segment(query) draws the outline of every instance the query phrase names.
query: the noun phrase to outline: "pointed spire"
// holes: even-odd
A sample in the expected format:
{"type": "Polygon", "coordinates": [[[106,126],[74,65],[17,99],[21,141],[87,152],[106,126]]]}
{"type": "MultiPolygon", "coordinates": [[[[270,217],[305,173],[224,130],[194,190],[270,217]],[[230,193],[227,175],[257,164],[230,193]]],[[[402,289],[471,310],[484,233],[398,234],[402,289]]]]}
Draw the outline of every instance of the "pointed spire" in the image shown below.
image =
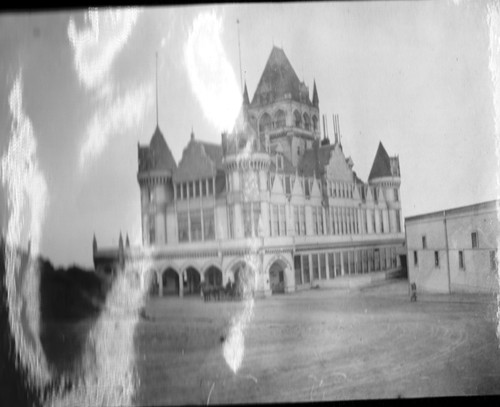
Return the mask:
{"type": "Polygon", "coordinates": [[[319,103],[319,101],[317,89],[315,79],[314,81],[313,89],[313,93],[312,102],[313,106],[318,107],[319,103]]]}
{"type": "Polygon", "coordinates": [[[120,230],[119,241],[119,249],[122,250],[123,250],[123,240],[122,235],[120,230]]]}
{"type": "Polygon", "coordinates": [[[245,105],[249,105],[250,103],[247,88],[246,82],[245,81],[243,96],[243,104],[245,105]]]}
{"type": "Polygon", "coordinates": [[[193,125],[192,127],[190,137],[191,140],[194,140],[195,136],[194,134],[193,125]]]}
{"type": "Polygon", "coordinates": [[[93,251],[94,255],[96,253],[98,248],[95,234],[94,232],[93,239],[93,244],[92,242],[93,251]]]}
{"type": "Polygon", "coordinates": [[[126,235],[126,242],[125,244],[128,249],[130,247],[130,243],[128,233],[126,235]]]}

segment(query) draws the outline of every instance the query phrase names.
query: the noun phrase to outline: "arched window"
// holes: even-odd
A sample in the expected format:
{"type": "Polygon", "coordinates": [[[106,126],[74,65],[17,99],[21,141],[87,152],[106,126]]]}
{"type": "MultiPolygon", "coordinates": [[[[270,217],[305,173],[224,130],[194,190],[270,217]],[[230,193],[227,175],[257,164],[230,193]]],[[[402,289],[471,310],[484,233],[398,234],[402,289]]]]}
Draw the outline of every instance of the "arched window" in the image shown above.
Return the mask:
{"type": "Polygon", "coordinates": [[[264,113],[261,117],[259,123],[259,134],[262,134],[271,129],[271,124],[272,122],[271,117],[268,113],[264,113]]]}
{"type": "Polygon", "coordinates": [[[316,116],[314,115],[312,116],[313,130],[316,131],[318,130],[318,120],[316,116]]]}
{"type": "Polygon", "coordinates": [[[310,130],[311,124],[309,115],[306,113],[305,112],[303,116],[304,124],[304,129],[309,130],[310,130]]]}
{"type": "Polygon", "coordinates": [[[302,119],[300,114],[296,109],[294,112],[294,121],[295,127],[300,128],[302,127],[302,119]]]}
{"type": "Polygon", "coordinates": [[[275,115],[275,123],[274,128],[281,128],[286,126],[286,115],[284,111],[280,109],[280,110],[277,111],[275,115]]]}

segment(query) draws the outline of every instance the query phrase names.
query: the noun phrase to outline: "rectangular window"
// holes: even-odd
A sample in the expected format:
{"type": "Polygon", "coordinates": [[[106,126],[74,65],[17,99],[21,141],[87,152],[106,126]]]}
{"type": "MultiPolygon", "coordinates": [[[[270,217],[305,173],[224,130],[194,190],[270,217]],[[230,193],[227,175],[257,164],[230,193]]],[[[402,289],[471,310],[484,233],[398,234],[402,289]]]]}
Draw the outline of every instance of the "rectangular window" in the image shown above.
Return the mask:
{"type": "Polygon", "coordinates": [[[368,250],[368,255],[369,265],[370,271],[374,271],[375,269],[375,259],[373,250],[368,250]]]}
{"type": "Polygon", "coordinates": [[[463,251],[459,251],[458,253],[459,257],[459,268],[463,270],[464,268],[464,262],[463,251]]]}
{"type": "Polygon", "coordinates": [[[278,205],[274,204],[271,205],[272,209],[272,217],[273,215],[272,222],[272,235],[274,236],[278,236],[279,232],[279,222],[278,205]]]}
{"type": "Polygon", "coordinates": [[[213,195],[214,195],[213,183],[213,179],[208,179],[208,195],[212,196],[213,195]]]}
{"type": "Polygon", "coordinates": [[[181,193],[181,184],[176,184],[176,199],[179,200],[182,198],[181,193]]]}
{"type": "Polygon", "coordinates": [[[381,233],[384,233],[384,227],[383,216],[383,212],[384,211],[380,210],[379,214],[380,219],[380,223],[381,233]]]}
{"type": "Polygon", "coordinates": [[[293,206],[294,216],[294,221],[295,235],[299,235],[300,233],[300,223],[299,214],[299,210],[298,206],[293,206]]]}
{"type": "Polygon", "coordinates": [[[374,270],[379,271],[380,269],[380,251],[379,249],[375,249],[374,252],[374,270]]]}
{"type": "Polygon", "coordinates": [[[414,261],[414,265],[417,266],[418,264],[418,255],[417,251],[414,251],[413,253],[414,261]]]}
{"type": "Polygon", "coordinates": [[[477,232],[473,232],[472,234],[471,232],[472,248],[475,249],[473,248],[478,248],[478,237],[477,232]]]}
{"type": "Polygon", "coordinates": [[[328,255],[329,274],[329,278],[332,279],[333,279],[335,275],[334,262],[334,254],[333,252],[329,252],[328,255]]]}
{"type": "Polygon", "coordinates": [[[318,256],[317,254],[313,254],[311,255],[312,261],[313,279],[319,280],[319,271],[318,256]]]}
{"type": "Polygon", "coordinates": [[[301,235],[305,235],[306,233],[306,227],[305,210],[305,206],[300,206],[299,209],[301,226],[300,224],[300,233],[301,235]]]}
{"type": "Polygon", "coordinates": [[[233,205],[229,205],[227,206],[228,216],[228,235],[230,238],[234,238],[235,237],[234,230],[234,207],[233,205]]]}
{"type": "Polygon", "coordinates": [[[318,208],[318,227],[319,233],[323,235],[324,234],[323,219],[323,211],[321,206],[319,207],[318,208]]]}
{"type": "Polygon", "coordinates": [[[305,187],[305,193],[306,197],[309,197],[310,194],[309,181],[307,178],[304,183],[305,187]]]}
{"type": "Polygon", "coordinates": [[[260,202],[253,202],[252,205],[253,225],[253,232],[255,237],[259,236],[259,224],[261,212],[261,206],[260,202]]]}
{"type": "Polygon", "coordinates": [[[195,197],[199,197],[200,195],[200,180],[196,180],[198,181],[194,181],[195,187],[195,197]]]}
{"type": "Polygon", "coordinates": [[[347,251],[343,251],[342,254],[343,260],[344,274],[347,275],[349,274],[349,256],[347,251]]]}
{"type": "Polygon", "coordinates": [[[422,236],[422,245],[423,249],[426,249],[427,247],[426,240],[426,236],[422,236]]]}
{"type": "Polygon", "coordinates": [[[401,219],[400,210],[396,210],[396,229],[397,233],[400,233],[402,229],[401,228],[401,219]]]}
{"type": "Polygon", "coordinates": [[[385,248],[382,249],[381,258],[382,262],[381,266],[381,270],[385,270],[387,269],[387,265],[386,258],[387,260],[386,252],[385,248]]]}
{"type": "Polygon", "coordinates": [[[294,256],[294,263],[295,277],[295,281],[296,285],[302,284],[301,262],[301,257],[299,256],[294,256]]]}
{"type": "Polygon", "coordinates": [[[374,186],[373,191],[373,198],[375,203],[378,203],[378,197],[377,190],[374,186]]]}
{"type": "Polygon", "coordinates": [[[183,192],[182,197],[183,199],[187,199],[187,183],[183,182],[185,183],[182,183],[182,194],[183,192]]]}
{"type": "Polygon", "coordinates": [[[358,250],[356,253],[356,272],[357,274],[361,274],[362,272],[362,254],[361,250],[358,250]]]}
{"type": "Polygon", "coordinates": [[[341,256],[340,252],[335,252],[335,274],[336,276],[340,276],[341,274],[341,256]]]}
{"type": "Polygon", "coordinates": [[[185,242],[189,241],[189,228],[188,213],[186,212],[178,212],[177,216],[178,218],[178,234],[179,242],[185,242]]]}
{"type": "Polygon", "coordinates": [[[202,196],[206,196],[207,194],[207,189],[206,180],[202,180],[201,183],[202,196]]]}
{"type": "Polygon", "coordinates": [[[312,212],[313,232],[316,236],[318,233],[318,218],[317,209],[316,207],[312,207],[312,212]]]}
{"type": "Polygon", "coordinates": [[[149,203],[154,203],[155,195],[155,191],[154,187],[149,187],[148,191],[149,203]]]}
{"type": "Polygon", "coordinates": [[[309,265],[309,257],[308,255],[304,255],[303,257],[302,255],[303,274],[304,278],[304,283],[308,283],[310,282],[309,265]]]}
{"type": "Polygon", "coordinates": [[[214,216],[214,210],[215,209],[212,208],[208,209],[204,209],[203,212],[203,222],[204,236],[204,240],[213,240],[215,239],[214,216]]]}
{"type": "Polygon", "coordinates": [[[285,191],[287,195],[291,194],[291,189],[290,176],[286,176],[285,179],[285,186],[286,190],[285,191]]]}
{"type": "Polygon", "coordinates": [[[396,188],[394,188],[394,201],[397,202],[399,201],[399,196],[398,189],[396,188]]]}
{"type": "Polygon", "coordinates": [[[395,267],[397,266],[397,261],[396,248],[392,248],[391,250],[392,266],[395,267]]]}
{"type": "Polygon", "coordinates": [[[252,237],[252,230],[251,209],[251,202],[246,202],[242,203],[242,211],[244,230],[244,236],[245,238],[252,237]]]}
{"type": "Polygon", "coordinates": [[[149,225],[149,240],[150,244],[154,244],[155,242],[155,215],[149,215],[148,223],[149,225]]]}
{"type": "Polygon", "coordinates": [[[376,233],[376,225],[375,214],[375,210],[371,210],[373,211],[370,211],[372,219],[372,233],[376,233]]]}
{"type": "Polygon", "coordinates": [[[493,271],[497,272],[498,270],[498,269],[497,250],[491,250],[490,253],[490,267],[491,271],[493,271]]]}
{"type": "Polygon", "coordinates": [[[435,263],[435,267],[439,267],[439,253],[438,251],[434,251],[434,257],[435,263]]]}
{"type": "Polygon", "coordinates": [[[191,210],[189,213],[190,217],[191,235],[191,241],[198,241],[202,240],[201,214],[201,210],[191,210]]]}
{"type": "Polygon", "coordinates": [[[189,198],[193,198],[194,197],[194,193],[193,182],[189,182],[188,185],[189,183],[188,189],[189,187],[189,198]]]}
{"type": "Polygon", "coordinates": [[[363,250],[363,269],[364,273],[368,273],[369,266],[368,265],[368,254],[367,250],[363,250]]]}
{"type": "Polygon", "coordinates": [[[279,235],[282,236],[286,235],[286,214],[285,205],[279,205],[279,235]]]}
{"type": "Polygon", "coordinates": [[[349,274],[353,274],[357,271],[356,270],[354,267],[354,252],[349,252],[349,274]]]}

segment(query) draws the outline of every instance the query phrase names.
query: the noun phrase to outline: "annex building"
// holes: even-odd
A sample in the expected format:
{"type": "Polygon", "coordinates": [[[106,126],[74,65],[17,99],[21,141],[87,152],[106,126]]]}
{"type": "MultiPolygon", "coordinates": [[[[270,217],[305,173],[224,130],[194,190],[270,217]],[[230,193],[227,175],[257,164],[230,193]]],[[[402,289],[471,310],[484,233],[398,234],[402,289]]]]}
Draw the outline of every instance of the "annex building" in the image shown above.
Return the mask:
{"type": "Polygon", "coordinates": [[[500,231],[498,217],[498,210],[500,201],[494,200],[477,204],[405,218],[405,226],[407,238],[407,246],[408,276],[411,283],[415,282],[417,286],[417,291],[423,291],[441,293],[466,292],[499,292],[498,275],[497,250],[500,231]]]}
{"type": "Polygon", "coordinates": [[[93,253],[96,270],[111,272],[122,266],[127,261],[138,264],[148,258],[148,270],[138,277],[142,284],[151,284],[152,291],[160,295],[173,294],[181,296],[198,293],[200,282],[206,281],[213,285],[225,285],[229,279],[234,282],[244,279],[253,282],[256,296],[290,292],[314,286],[328,286],[356,275],[382,275],[400,268],[399,253],[405,253],[400,194],[400,172],[398,156],[390,156],[380,142],[367,182],[361,181],[353,170],[354,161],[343,152],[338,119],[334,119],[334,141],[320,131],[319,93],[314,82],[312,96],[308,87],[300,81],[283,50],[273,46],[252,100],[245,84],[240,114],[232,132],[221,134],[221,144],[214,144],[199,140],[192,131],[179,163],[175,161],[166,141],[175,135],[164,134],[157,125],[149,145],[138,145],[138,167],[137,178],[141,203],[142,247],[131,247],[120,238],[119,249],[99,249],[94,237],[93,253]]]}

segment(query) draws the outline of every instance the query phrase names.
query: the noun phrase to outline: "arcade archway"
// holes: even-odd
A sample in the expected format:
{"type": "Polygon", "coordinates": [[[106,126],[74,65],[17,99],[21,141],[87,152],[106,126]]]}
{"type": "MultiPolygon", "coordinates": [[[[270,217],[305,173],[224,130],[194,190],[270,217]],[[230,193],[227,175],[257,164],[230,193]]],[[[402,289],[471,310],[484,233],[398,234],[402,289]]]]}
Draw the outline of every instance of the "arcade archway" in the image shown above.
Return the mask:
{"type": "Polygon", "coordinates": [[[221,287],[223,284],[222,272],[218,267],[214,266],[210,266],[205,272],[205,282],[211,286],[221,287]]]}
{"type": "Polygon", "coordinates": [[[184,271],[183,280],[183,289],[184,295],[191,295],[200,294],[200,285],[201,279],[200,274],[197,269],[193,267],[189,267],[184,271]]]}
{"type": "Polygon", "coordinates": [[[280,259],[276,259],[269,267],[269,281],[272,294],[280,294],[285,293],[286,281],[286,270],[288,266],[286,262],[280,259]]]}
{"type": "Polygon", "coordinates": [[[179,276],[177,272],[172,268],[167,268],[162,274],[162,282],[163,294],[164,296],[173,295],[179,295],[179,276]]]}

